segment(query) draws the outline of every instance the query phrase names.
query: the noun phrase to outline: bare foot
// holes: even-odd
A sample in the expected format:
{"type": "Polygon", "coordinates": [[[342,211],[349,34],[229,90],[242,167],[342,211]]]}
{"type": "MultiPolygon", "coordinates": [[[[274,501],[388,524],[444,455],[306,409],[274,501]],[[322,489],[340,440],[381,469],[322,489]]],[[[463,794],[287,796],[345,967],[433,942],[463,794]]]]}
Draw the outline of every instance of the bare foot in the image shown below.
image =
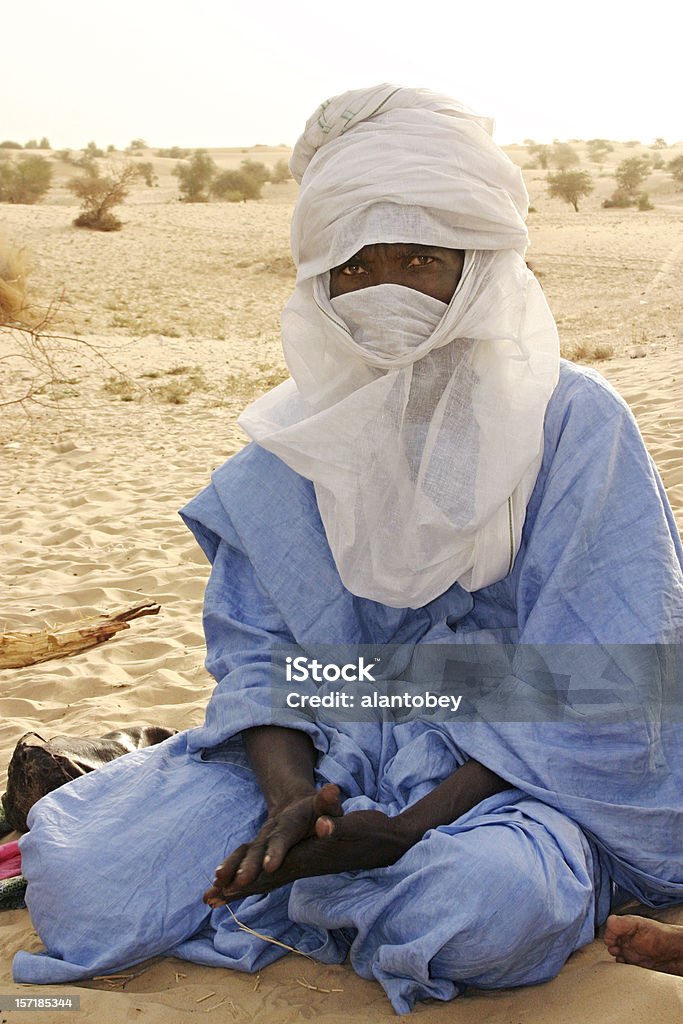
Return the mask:
{"type": "Polygon", "coordinates": [[[665,924],[635,915],[611,916],[607,920],[604,941],[610,954],[614,956],[618,962],[630,964],[670,974],[683,976],[683,926],[665,924]]]}

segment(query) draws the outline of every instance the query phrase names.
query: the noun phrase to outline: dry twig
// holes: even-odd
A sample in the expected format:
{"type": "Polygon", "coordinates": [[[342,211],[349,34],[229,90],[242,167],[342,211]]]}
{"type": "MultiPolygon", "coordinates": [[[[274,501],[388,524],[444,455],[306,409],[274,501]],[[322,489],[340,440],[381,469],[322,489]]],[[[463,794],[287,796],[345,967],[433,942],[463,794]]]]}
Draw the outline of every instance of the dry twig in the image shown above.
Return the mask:
{"type": "Polygon", "coordinates": [[[329,989],[317,986],[308,982],[303,976],[295,979],[297,983],[308,990],[315,991],[327,994],[343,992],[343,989],[337,988],[329,989]]]}
{"type": "Polygon", "coordinates": [[[234,913],[228,904],[225,905],[239,928],[259,939],[278,946],[313,961],[313,959],[310,955],[293,947],[271,937],[257,931],[243,924],[234,913]]]}

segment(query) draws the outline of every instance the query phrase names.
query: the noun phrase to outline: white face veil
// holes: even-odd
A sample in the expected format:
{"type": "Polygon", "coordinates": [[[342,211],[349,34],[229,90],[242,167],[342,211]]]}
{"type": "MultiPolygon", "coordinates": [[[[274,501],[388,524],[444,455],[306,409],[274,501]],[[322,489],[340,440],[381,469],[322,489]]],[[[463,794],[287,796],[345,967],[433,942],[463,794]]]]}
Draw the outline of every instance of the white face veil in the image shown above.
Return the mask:
{"type": "Polygon", "coordinates": [[[341,580],[352,593],[395,607],[422,607],[456,582],[473,592],[509,574],[520,543],[525,513],[542,458],[544,414],[559,373],[559,346],[555,324],[538,283],[525,266],[527,196],[520,171],[490,139],[491,123],[441,95],[387,85],[345,94],[322,105],[310,119],[289,163],[301,186],[292,222],[292,248],[298,268],[297,285],[282,317],[283,349],[292,378],[252,404],[239,419],[242,426],[255,441],[314,483],[321,518],[341,580]],[[413,289],[386,284],[329,299],[329,272],[367,244],[413,242],[467,251],[461,280],[448,306],[413,289]]]}

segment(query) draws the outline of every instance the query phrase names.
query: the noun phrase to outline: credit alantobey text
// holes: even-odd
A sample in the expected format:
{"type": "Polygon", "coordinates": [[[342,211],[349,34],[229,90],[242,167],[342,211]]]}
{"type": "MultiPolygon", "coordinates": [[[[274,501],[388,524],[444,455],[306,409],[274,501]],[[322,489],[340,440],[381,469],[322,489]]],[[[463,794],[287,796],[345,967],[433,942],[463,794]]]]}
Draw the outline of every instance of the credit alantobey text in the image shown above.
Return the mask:
{"type": "Polygon", "coordinates": [[[294,689],[288,690],[285,699],[286,707],[293,709],[352,709],[356,708],[400,709],[449,710],[457,713],[463,695],[436,693],[426,690],[387,693],[372,687],[361,692],[354,690],[347,691],[343,688],[345,683],[376,683],[374,674],[379,658],[369,662],[361,656],[354,662],[340,664],[323,662],[303,656],[289,657],[285,658],[285,678],[288,683],[338,684],[339,689],[326,687],[323,692],[306,692],[294,689]]]}

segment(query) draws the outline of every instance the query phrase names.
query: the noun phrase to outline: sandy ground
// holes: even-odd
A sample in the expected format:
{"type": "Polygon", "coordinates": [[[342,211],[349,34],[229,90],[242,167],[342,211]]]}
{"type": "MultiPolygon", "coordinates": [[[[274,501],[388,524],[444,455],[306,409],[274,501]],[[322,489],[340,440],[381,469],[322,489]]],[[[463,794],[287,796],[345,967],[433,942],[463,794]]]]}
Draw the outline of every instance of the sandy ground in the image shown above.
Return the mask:
{"type": "MultiPolygon", "coordinates": [[[[0,631],[39,628],[151,599],[162,604],[159,616],[138,620],[110,643],[76,657],[3,673],[0,679],[0,771],[22,733],[95,735],[128,723],[154,722],[181,729],[200,723],[212,683],[203,667],[201,599],[208,572],[203,556],[177,516],[177,509],[206,484],[210,473],[245,442],[235,420],[241,407],[284,377],[278,341],[278,314],[294,283],[288,255],[288,225],[295,185],[269,186],[261,203],[188,206],[178,203],[170,161],[158,161],[160,187],[136,191],[123,209],[122,232],[105,235],[74,230],[75,200],[60,186],[38,207],[0,207],[0,233],[27,247],[33,260],[33,296],[45,307],[58,295],[53,325],[62,338],[39,350],[18,336],[0,335],[1,371],[0,468],[0,538],[5,584],[0,602],[0,631]],[[15,401],[33,387],[34,401],[15,401]]],[[[609,345],[614,355],[597,366],[630,402],[667,488],[679,527],[683,529],[683,199],[657,171],[651,189],[654,211],[602,210],[599,202],[615,186],[606,169],[580,213],[544,196],[540,172],[530,170],[532,258],[558,320],[565,352],[592,353],[596,345],[609,345]]],[[[394,1015],[379,986],[357,978],[349,966],[328,967],[291,955],[256,978],[171,960],[148,963],[136,977],[35,990],[11,984],[11,960],[16,949],[41,949],[25,910],[0,914],[0,995],[80,994],[86,1020],[129,1021],[252,1020],[272,1024],[313,1019],[332,1024],[351,1019],[391,1020],[394,1015]]],[[[682,980],[614,963],[598,941],[573,956],[557,980],[538,988],[472,994],[449,1007],[424,1003],[415,1012],[421,1019],[483,1024],[568,1024],[599,1017],[605,1024],[679,1021],[683,1007],[682,980]]],[[[42,1012],[38,1020],[63,1024],[65,1013],[42,1012]]],[[[219,154],[226,167],[240,162],[240,150],[219,154]]],[[[248,154],[271,163],[284,154],[275,150],[248,154]]],[[[660,917],[683,922],[680,908],[660,917]]]]}

